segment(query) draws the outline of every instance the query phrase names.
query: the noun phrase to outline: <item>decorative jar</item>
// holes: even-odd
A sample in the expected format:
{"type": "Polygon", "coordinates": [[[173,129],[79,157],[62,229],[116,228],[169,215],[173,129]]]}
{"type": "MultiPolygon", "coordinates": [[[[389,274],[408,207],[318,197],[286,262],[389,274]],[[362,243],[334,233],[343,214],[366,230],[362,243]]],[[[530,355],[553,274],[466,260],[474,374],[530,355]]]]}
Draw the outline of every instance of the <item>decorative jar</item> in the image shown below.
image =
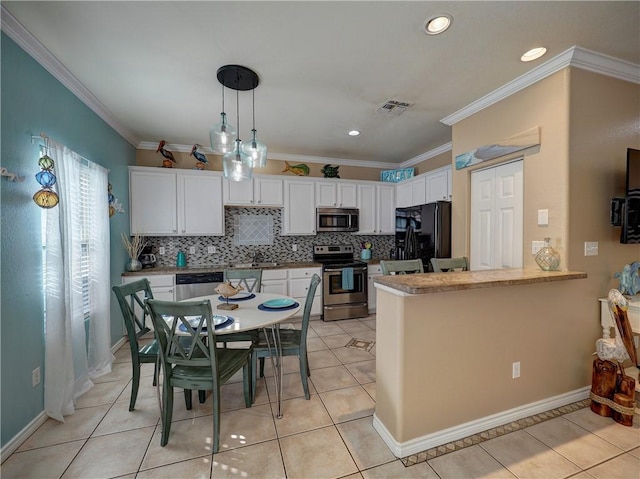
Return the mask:
{"type": "Polygon", "coordinates": [[[542,270],[547,271],[553,271],[558,270],[560,262],[560,255],[555,249],[550,246],[550,238],[544,238],[544,246],[538,252],[535,257],[535,261],[542,270]]]}
{"type": "Polygon", "coordinates": [[[133,272],[141,270],[143,265],[142,264],[139,260],[135,259],[131,259],[127,262],[126,266],[126,270],[130,272],[133,272]]]}
{"type": "Polygon", "coordinates": [[[361,252],[361,259],[366,260],[371,259],[371,249],[362,249],[361,252]]]}

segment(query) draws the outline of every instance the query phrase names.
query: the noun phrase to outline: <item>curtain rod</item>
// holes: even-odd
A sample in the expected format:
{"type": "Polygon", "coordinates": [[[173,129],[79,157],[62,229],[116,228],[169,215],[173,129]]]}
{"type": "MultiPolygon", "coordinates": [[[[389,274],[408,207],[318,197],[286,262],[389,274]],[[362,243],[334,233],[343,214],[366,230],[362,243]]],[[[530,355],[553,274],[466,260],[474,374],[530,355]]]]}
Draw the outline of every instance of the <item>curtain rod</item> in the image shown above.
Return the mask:
{"type": "MultiPolygon", "coordinates": [[[[46,133],[42,132],[41,131],[39,135],[32,135],[31,137],[32,143],[33,143],[35,139],[43,139],[45,142],[44,148],[49,149],[48,142],[50,138],[46,133]]],[[[85,160],[83,161],[89,162],[96,163],[86,158],[74,151],[74,153],[80,157],[80,159],[85,160]]],[[[108,173],[112,172],[111,171],[111,170],[103,167],[107,172],[108,173]]],[[[102,165],[98,165],[101,166],[102,168],[102,165]]]]}

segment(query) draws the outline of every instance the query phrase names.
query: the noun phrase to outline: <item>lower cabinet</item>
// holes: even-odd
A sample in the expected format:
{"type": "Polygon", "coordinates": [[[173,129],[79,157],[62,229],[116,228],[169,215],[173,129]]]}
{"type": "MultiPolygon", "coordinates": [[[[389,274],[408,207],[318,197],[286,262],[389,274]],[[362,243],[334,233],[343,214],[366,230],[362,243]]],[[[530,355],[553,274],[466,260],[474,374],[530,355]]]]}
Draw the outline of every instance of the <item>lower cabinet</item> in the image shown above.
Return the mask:
{"type": "Polygon", "coordinates": [[[368,308],[370,313],[376,311],[376,295],[377,291],[374,284],[374,278],[382,275],[382,271],[380,265],[368,265],[368,308]]]}
{"type": "Polygon", "coordinates": [[[288,295],[288,270],[284,269],[275,269],[273,270],[263,270],[262,275],[261,288],[261,292],[275,294],[288,295]]]}
{"type": "MultiPolygon", "coordinates": [[[[167,301],[175,301],[175,275],[155,275],[151,274],[146,276],[142,275],[130,276],[123,276],[122,279],[123,284],[124,284],[136,281],[146,277],[149,281],[154,299],[157,299],[167,301]]],[[[148,317],[146,326],[153,331],[153,325],[150,317],[148,317]]],[[[139,305],[134,305],[137,317],[141,317],[139,305]]],[[[123,323],[124,333],[126,336],[126,328],[123,323]]]]}

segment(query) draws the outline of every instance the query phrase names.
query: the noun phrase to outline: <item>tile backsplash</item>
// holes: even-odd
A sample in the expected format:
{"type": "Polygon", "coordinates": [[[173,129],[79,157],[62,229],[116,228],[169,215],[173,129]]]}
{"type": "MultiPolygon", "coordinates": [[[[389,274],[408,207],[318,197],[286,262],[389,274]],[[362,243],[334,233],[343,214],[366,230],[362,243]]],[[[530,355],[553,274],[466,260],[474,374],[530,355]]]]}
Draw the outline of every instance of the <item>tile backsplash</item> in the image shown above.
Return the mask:
{"type": "MultiPolygon", "coordinates": [[[[278,208],[253,208],[225,207],[225,236],[176,236],[144,237],[148,244],[152,247],[158,261],[157,265],[167,267],[175,266],[177,253],[180,249],[185,252],[187,259],[187,266],[196,267],[223,264],[231,262],[250,262],[255,252],[260,252],[264,262],[288,262],[311,261],[313,256],[313,246],[323,244],[352,244],[357,256],[359,256],[361,242],[369,242],[373,244],[373,257],[387,257],[394,245],[394,235],[381,236],[355,235],[347,233],[323,233],[313,236],[280,236],[282,225],[282,211],[278,208]],[[273,243],[269,245],[236,245],[234,239],[237,235],[236,224],[247,225],[252,221],[252,215],[256,224],[264,224],[264,216],[270,216],[272,221],[273,243]],[[165,247],[165,255],[159,255],[159,247],[165,247]],[[209,246],[217,248],[215,253],[208,253],[209,246]],[[195,247],[195,253],[188,253],[191,247],[195,247]],[[293,245],[297,245],[297,251],[293,251],[293,245]]],[[[247,235],[246,230],[243,235],[247,235]]]]}

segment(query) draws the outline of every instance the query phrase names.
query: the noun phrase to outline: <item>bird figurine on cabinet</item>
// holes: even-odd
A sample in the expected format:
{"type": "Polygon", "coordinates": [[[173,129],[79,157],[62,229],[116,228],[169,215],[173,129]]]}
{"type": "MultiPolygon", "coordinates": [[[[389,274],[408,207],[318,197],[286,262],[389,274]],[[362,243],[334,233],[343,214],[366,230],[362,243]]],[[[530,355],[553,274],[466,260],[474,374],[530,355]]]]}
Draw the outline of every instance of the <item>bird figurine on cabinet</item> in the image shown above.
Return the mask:
{"type": "Polygon", "coordinates": [[[197,161],[196,165],[195,165],[198,170],[202,170],[204,169],[206,164],[208,164],[208,160],[205,154],[202,153],[197,149],[201,146],[197,144],[194,144],[191,151],[190,156],[194,156],[197,161]]]}
{"type": "Polygon", "coordinates": [[[173,153],[165,149],[166,142],[165,140],[161,140],[156,151],[161,153],[165,160],[163,160],[162,167],[168,168],[172,168],[174,163],[177,163],[173,154],[173,153]]]}

